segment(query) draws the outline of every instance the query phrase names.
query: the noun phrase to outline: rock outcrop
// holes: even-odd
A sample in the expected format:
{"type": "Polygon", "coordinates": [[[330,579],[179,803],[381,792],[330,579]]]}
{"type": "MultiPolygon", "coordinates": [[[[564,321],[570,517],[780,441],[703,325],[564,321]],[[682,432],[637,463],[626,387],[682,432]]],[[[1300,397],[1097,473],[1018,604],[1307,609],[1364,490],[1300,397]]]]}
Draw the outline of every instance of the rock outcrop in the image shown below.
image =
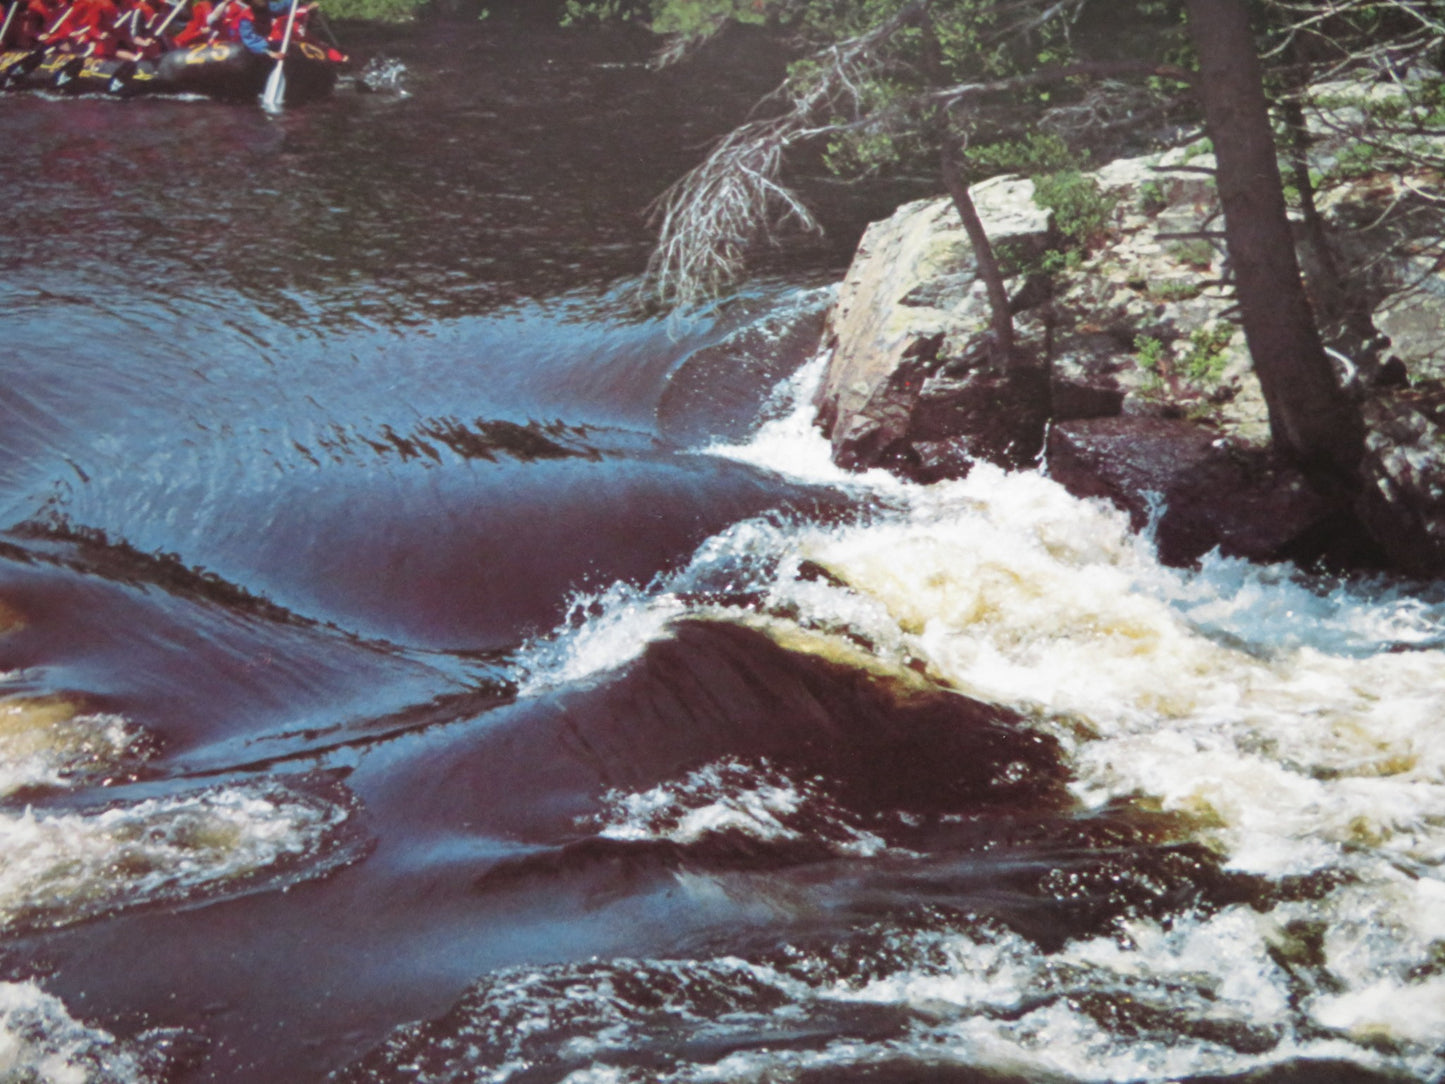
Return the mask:
{"type": "MultiPolygon", "coordinates": [[[[1437,260],[1445,213],[1426,196],[1438,178],[1397,173],[1339,178],[1319,203],[1326,220],[1348,237],[1335,256],[1363,272],[1353,281],[1369,305],[1384,353],[1363,350],[1359,335],[1334,352],[1341,377],[1359,398],[1370,435],[1356,493],[1320,492],[1269,452],[1269,417],[1233,309],[1223,231],[1207,144],[1199,143],[1160,155],[1117,161],[1080,178],[1106,213],[1096,236],[1072,239],[1023,178],[996,178],[971,190],[992,243],[1008,268],[1017,334],[1025,354],[1042,360],[1036,381],[990,368],[988,301],[960,220],[946,198],[912,203],[867,230],[824,331],[833,355],[816,407],[839,464],[858,469],[881,465],[924,481],[963,474],[977,458],[1017,468],[1044,456],[1053,475],[1078,494],[1107,497],[1128,510],[1138,525],[1153,521],[1164,560],[1186,564],[1212,549],[1257,560],[1321,561],[1340,567],[1387,567],[1425,576],[1445,573],[1445,271],[1437,260]],[[1414,200],[1420,211],[1403,226],[1391,215],[1414,200]],[[1430,244],[1410,237],[1429,218],[1430,244]]],[[[1315,256],[1301,232],[1301,256],[1308,284],[1315,256]]]]}
{"type": "MultiPolygon", "coordinates": [[[[1047,417],[1027,375],[996,370],[988,361],[987,305],[970,244],[950,202],[935,200],[909,204],[866,231],[829,323],[836,347],[817,401],[820,420],[831,439],[835,460],[846,467],[863,468],[883,464],[933,478],[956,470],[973,457],[1019,466],[1038,456],[1047,417]]],[[[1034,202],[1032,181],[1004,176],[974,187],[973,194],[993,246],[1041,255],[1050,243],[1049,213],[1034,202]]]]}

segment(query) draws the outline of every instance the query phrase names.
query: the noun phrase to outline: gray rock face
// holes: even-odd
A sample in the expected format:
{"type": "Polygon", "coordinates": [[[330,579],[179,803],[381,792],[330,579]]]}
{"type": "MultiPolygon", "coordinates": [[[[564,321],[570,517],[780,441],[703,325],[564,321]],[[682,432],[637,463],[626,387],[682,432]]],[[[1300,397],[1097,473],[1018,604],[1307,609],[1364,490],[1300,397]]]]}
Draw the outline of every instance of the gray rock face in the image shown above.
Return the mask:
{"type": "MultiPolygon", "coordinates": [[[[988,304],[969,242],[951,202],[941,199],[907,204],[888,220],[873,225],[865,234],[828,325],[834,354],[817,399],[820,421],[831,439],[837,463],[859,469],[887,462],[917,463],[922,453],[913,445],[957,438],[966,444],[965,459],[979,456],[1015,463],[1036,453],[1043,415],[1012,425],[1000,412],[1021,392],[1016,379],[992,369],[987,362],[988,304]]],[[[1005,177],[975,187],[973,194],[993,245],[1040,253],[1049,245],[1049,213],[1034,203],[1032,181],[1005,177]]]]}

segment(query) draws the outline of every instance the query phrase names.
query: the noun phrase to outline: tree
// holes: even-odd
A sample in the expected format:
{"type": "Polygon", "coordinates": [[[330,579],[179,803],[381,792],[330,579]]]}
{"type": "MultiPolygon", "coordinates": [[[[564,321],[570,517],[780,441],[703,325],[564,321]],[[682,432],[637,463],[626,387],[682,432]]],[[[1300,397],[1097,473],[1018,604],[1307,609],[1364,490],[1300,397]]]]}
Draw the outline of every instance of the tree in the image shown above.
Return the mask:
{"type": "Polygon", "coordinates": [[[1322,330],[1355,352],[1379,338],[1369,316],[1385,279],[1391,292],[1400,295],[1426,284],[1445,255],[1445,157],[1438,137],[1445,128],[1445,19],[1437,0],[1272,0],[1264,50],[1274,66],[1273,93],[1286,129],[1291,176],[1315,269],[1311,285],[1322,330]],[[1315,204],[1316,195],[1363,173],[1395,174],[1403,191],[1379,216],[1371,215],[1369,254],[1352,258],[1334,249],[1315,204]],[[1320,134],[1347,148],[1323,173],[1312,172],[1307,149],[1320,134]]]}
{"type": "Polygon", "coordinates": [[[1216,183],[1225,218],[1227,244],[1248,347],[1268,405],[1272,435],[1277,447],[1313,473],[1342,480],[1352,479],[1363,448],[1363,427],[1357,406],[1344,394],[1325,352],[1302,281],[1287,211],[1254,36],[1242,0],[1187,0],[1188,23],[1199,65],[1197,88],[1217,159],[1216,183]]]}
{"type": "MultiPolygon", "coordinates": [[[[1066,31],[1088,0],[867,0],[827,4],[812,0],[748,0],[751,10],[790,25],[796,36],[817,46],[760,107],[773,113],[746,123],[724,137],[701,164],[669,188],[658,200],[659,241],[647,270],[656,295],[665,302],[685,304],[702,298],[733,279],[744,267],[748,246],[789,224],[815,229],[816,223],[804,202],[780,178],[786,154],[800,144],[827,142],[833,162],[862,170],[932,146],[941,178],[972,241],[990,298],[995,349],[1003,363],[1012,360],[1012,321],[1005,283],[968,191],[968,168],[960,149],[970,133],[959,127],[958,113],[982,99],[1029,92],[1074,78],[1177,70],[1136,62],[1054,64],[1041,71],[1022,71],[1016,55],[1065,57],[1066,31]]],[[[688,42],[721,24],[704,18],[699,7],[723,16],[739,0],[687,0],[686,9],[695,31],[688,42]]],[[[686,47],[675,42],[665,56],[683,55],[686,47]]]]}

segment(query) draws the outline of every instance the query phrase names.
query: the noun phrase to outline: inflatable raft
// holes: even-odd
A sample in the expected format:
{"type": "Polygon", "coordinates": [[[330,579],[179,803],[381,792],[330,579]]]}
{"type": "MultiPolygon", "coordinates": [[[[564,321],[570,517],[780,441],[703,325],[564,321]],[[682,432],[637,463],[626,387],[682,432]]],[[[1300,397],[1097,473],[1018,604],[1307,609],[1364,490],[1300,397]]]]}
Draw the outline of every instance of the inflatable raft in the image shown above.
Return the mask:
{"type": "MultiPolygon", "coordinates": [[[[148,93],[195,94],[221,100],[251,100],[261,94],[276,62],[252,53],[237,42],[218,42],[168,50],[156,60],[133,61],[17,50],[0,53],[0,89],[29,89],[126,97],[148,93]]],[[[316,100],[329,94],[345,61],[314,42],[294,41],[284,63],[286,105],[316,100]]]]}

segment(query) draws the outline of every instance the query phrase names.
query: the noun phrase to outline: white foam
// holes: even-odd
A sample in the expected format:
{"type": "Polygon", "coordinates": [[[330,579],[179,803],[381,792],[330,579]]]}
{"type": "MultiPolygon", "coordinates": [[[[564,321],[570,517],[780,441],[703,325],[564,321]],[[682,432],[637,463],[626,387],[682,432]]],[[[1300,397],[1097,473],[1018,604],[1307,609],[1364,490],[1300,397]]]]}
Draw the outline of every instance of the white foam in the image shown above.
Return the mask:
{"type": "Polygon", "coordinates": [[[75,782],[104,778],[148,757],[150,752],[144,731],[116,714],[80,712],[77,707],[61,698],[13,698],[0,700],[0,798],[28,788],[72,786],[75,782]]]}
{"type": "Polygon", "coordinates": [[[575,594],[569,601],[567,615],[557,629],[526,642],[516,655],[521,695],[532,695],[564,685],[595,680],[611,674],[640,656],[649,644],[668,637],[673,621],[688,616],[738,612],[729,607],[695,599],[769,590],[775,579],[778,563],[794,551],[794,527],[769,518],[741,521],[704,542],[685,566],[642,587],[617,582],[603,591],[575,594]]]}
{"type": "Polygon", "coordinates": [[[824,352],[817,355],[775,389],[763,414],[764,420],[745,442],[733,443],[718,441],[704,449],[708,454],[743,462],[807,483],[829,485],[852,492],[903,492],[907,486],[883,470],[873,470],[863,474],[848,471],[832,463],[831,450],[816,426],[812,394],[827,368],[828,354],[824,352]]]}
{"type": "Polygon", "coordinates": [[[24,1084],[149,1084],[154,1078],[139,1052],[103,1030],[75,1021],[60,1001],[32,982],[0,982],[0,1080],[24,1084]]]}
{"type": "MultiPolygon", "coordinates": [[[[882,666],[923,668],[933,680],[978,698],[1012,707],[1059,741],[1073,771],[1072,791],[1086,808],[1131,801],[1186,816],[1193,835],[1232,869],[1273,880],[1331,874],[1316,898],[1130,926],[1126,936],[1072,943],[1051,957],[1019,938],[956,937],[939,968],[937,943],[884,979],[809,994],[903,1004],[939,1021],[906,1043],[917,1057],[1089,1080],[1239,1073],[1302,1057],[1335,1058],[1430,1078],[1445,1076],[1445,986],[1439,978],[1445,927],[1445,594],[1309,579],[1286,567],[1261,567],[1212,555],[1195,571],[1164,568],[1117,508],[1073,497],[1045,476],[979,465],[963,480],[918,487],[878,472],[851,475],[836,468],[812,420],[811,391],[823,364],[817,361],[782,389],[783,404],[746,444],[708,450],[852,493],[865,512],[854,522],[834,526],[757,522],[739,525],[703,546],[685,574],[603,604],[620,612],[608,658],[630,657],[688,613],[763,624],[794,649],[868,651],[882,666]],[[1110,1030],[1080,1006],[1098,997],[1123,997],[1169,1021],[1156,1036],[1110,1030]],[[1284,967],[1277,959],[1300,929],[1319,930],[1320,960],[1284,967]],[[684,600],[687,589],[747,589],[758,604],[742,609],[684,600]]],[[[692,838],[726,829],[777,839],[804,794],[762,786],[720,802],[685,780],[638,795],[616,796],[606,832],[624,838],[692,838]]],[[[775,1067],[893,1056],[838,1047],[806,1053],[739,1053],[712,1067],[680,1068],[669,1080],[762,1079],[775,1067]]]]}
{"type": "Polygon", "coordinates": [[[648,644],[666,635],[669,622],[686,612],[686,606],[673,595],[659,590],[644,591],[625,584],[616,584],[602,592],[576,595],[570,600],[568,617],[556,631],[525,643],[516,656],[520,695],[535,695],[545,690],[606,676],[639,656],[648,644]]]}
{"type": "MultiPolygon", "coordinates": [[[[1269,915],[1238,905],[1209,916],[1182,916],[1168,924],[1135,919],[1109,936],[1078,940],[1049,955],[1018,935],[979,923],[969,930],[948,928],[844,934],[836,957],[825,947],[783,953],[784,963],[772,965],[726,956],[711,959],[595,962],[502,972],[490,977],[450,1015],[445,1037],[407,1027],[385,1045],[392,1066],[417,1070],[417,1081],[512,1080],[546,1067],[575,1084],[690,1084],[786,1080],[803,1071],[844,1076],[871,1066],[958,1066],[1033,1079],[1161,1081],[1212,1075],[1233,1076],[1305,1059],[1346,1061],[1367,1069],[1439,1078],[1438,977],[1410,984],[1415,1003],[1396,986],[1365,986],[1346,995],[1308,992],[1312,977],[1285,965],[1286,922],[1304,914],[1293,904],[1288,914],[1269,915]],[[715,1060],[690,1061],[682,1035],[730,1052],[715,1060]],[[869,1020],[879,1021],[882,1038],[867,1038],[869,1020]],[[796,1039],[813,1034],[822,1039],[815,1047],[796,1039]]],[[[382,1064],[367,1079],[392,1079],[382,1064]]]]}
{"type": "Polygon", "coordinates": [[[887,848],[883,839],[857,825],[855,818],[825,796],[813,782],[797,782],[764,761],[753,765],[729,757],[689,773],[685,778],[641,792],[611,791],[603,798],[604,811],[596,818],[597,834],[605,838],[636,841],[663,840],[690,845],[710,836],[734,833],[765,841],[824,842],[838,854],[877,855],[887,848]]]}
{"type": "Polygon", "coordinates": [[[116,804],[97,812],[24,811],[0,813],[0,849],[6,856],[0,871],[0,929],[67,924],[119,908],[160,901],[173,901],[246,887],[255,877],[299,864],[298,876],[310,876],[330,868],[337,859],[334,835],[350,815],[346,807],[274,781],[217,787],[185,795],[116,804]]]}
{"type": "MultiPolygon", "coordinates": [[[[1445,611],[1439,590],[1410,593],[1376,584],[1313,581],[1285,567],[1263,567],[1212,555],[1194,572],[1163,568],[1115,509],[1072,497],[1043,477],[977,466],[966,480],[923,487],[855,475],[847,484],[874,490],[877,512],[869,522],[799,536],[800,552],[846,583],[854,601],[840,602],[836,586],[780,584],[776,591],[818,627],[843,622],[887,654],[921,660],[934,677],[967,693],[1023,710],[1071,750],[1077,796],[1090,805],[1141,796],[1161,808],[1195,814],[1199,836],[1236,868],[1278,878],[1340,867],[1360,886],[1293,909],[1328,929],[1332,975],[1344,990],[1319,997],[1311,1012],[1344,1037],[1385,1034],[1418,1044],[1445,1034],[1438,980],[1428,975],[1445,935],[1428,916],[1445,910],[1445,693],[1445,611]]],[[[811,420],[810,389],[798,383],[795,414],[762,431],[750,447],[717,452],[777,464],[819,481],[836,476],[811,420]]],[[[1251,973],[1236,940],[1217,943],[1220,958],[1251,973]]],[[[1157,953],[1135,944],[1134,965],[1145,973],[1164,965],[1157,953]]]]}
{"type": "Polygon", "coordinates": [[[1352,1038],[1362,1041],[1402,1041],[1428,1047],[1437,1044],[1445,1033],[1445,977],[1437,976],[1422,982],[1404,985],[1392,979],[1380,979],[1338,995],[1320,997],[1312,1006],[1312,1016],[1321,1026],[1348,1033],[1352,1038]]]}

